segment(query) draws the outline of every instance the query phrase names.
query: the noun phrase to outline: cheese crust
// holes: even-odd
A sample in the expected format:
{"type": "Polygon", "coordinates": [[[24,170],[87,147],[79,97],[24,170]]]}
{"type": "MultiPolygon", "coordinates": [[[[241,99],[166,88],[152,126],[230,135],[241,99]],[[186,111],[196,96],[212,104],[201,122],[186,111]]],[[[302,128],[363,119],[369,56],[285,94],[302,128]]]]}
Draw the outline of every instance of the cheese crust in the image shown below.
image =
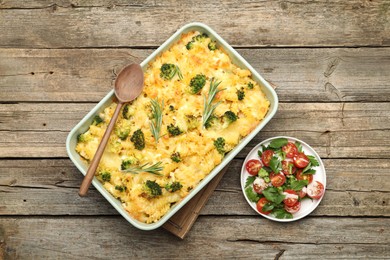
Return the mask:
{"type": "MultiPolygon", "coordinates": [[[[220,46],[210,51],[209,45],[213,41],[206,36],[197,41],[193,40],[202,33],[195,31],[183,34],[178,41],[149,64],[144,74],[144,92],[126,107],[126,111],[120,114],[96,173],[96,176],[110,193],[121,201],[124,208],[134,218],[145,223],[152,223],[157,221],[169,211],[171,207],[179,202],[191,192],[223,159],[225,155],[216,149],[214,142],[217,138],[223,138],[225,142],[224,149],[227,153],[232,149],[260,123],[268,111],[270,104],[258,83],[251,79],[251,72],[233,64],[231,59],[220,46]],[[213,114],[218,123],[208,128],[203,127],[202,120],[204,105],[204,97],[207,97],[212,77],[221,82],[217,89],[223,90],[217,94],[213,104],[220,102],[213,114]],[[164,102],[160,138],[156,144],[150,125],[153,121],[151,114],[151,99],[164,102]],[[121,164],[127,160],[135,167],[146,164],[150,165],[160,162],[163,168],[159,175],[143,172],[137,174],[122,171],[121,164]],[[182,78],[177,74],[171,79],[165,79],[160,75],[162,64],[175,64],[180,70],[182,78]],[[193,94],[190,88],[191,80],[197,75],[205,75],[206,83],[199,93],[193,94]],[[134,132],[140,128],[144,134],[145,147],[139,151],[130,138],[134,132]],[[148,180],[156,182],[161,188],[161,196],[147,196],[145,184],[148,180]],[[237,120],[228,124],[220,122],[228,110],[237,115],[237,120]],[[166,128],[171,125],[178,127],[181,133],[176,136],[171,136],[166,128]],[[173,183],[180,183],[180,189],[173,191],[168,188],[173,183]],[[172,158],[173,154],[180,155],[180,162],[175,162],[172,158]],[[244,91],[244,98],[240,101],[237,92],[244,91]],[[188,49],[189,41],[194,44],[188,49]]],[[[117,105],[115,101],[98,115],[104,122],[91,124],[88,130],[80,136],[76,150],[87,162],[92,160],[98,145],[117,105]]]]}

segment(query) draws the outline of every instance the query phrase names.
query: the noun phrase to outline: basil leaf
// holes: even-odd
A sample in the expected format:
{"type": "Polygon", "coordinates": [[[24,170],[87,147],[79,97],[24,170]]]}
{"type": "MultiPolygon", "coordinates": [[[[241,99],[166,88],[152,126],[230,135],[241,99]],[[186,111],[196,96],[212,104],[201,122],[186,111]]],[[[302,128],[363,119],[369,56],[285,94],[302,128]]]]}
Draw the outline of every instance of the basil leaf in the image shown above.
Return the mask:
{"type": "Polygon", "coordinates": [[[310,162],[313,167],[319,166],[319,163],[314,156],[310,155],[306,156],[309,158],[310,162]]]}
{"type": "Polygon", "coordinates": [[[254,181],[256,177],[257,176],[251,176],[246,179],[245,188],[252,184],[254,181]]]}
{"type": "Polygon", "coordinates": [[[269,150],[276,151],[281,149],[279,148],[275,148],[270,145],[266,146],[262,146],[263,148],[263,152],[267,150],[269,150]]]}
{"type": "Polygon", "coordinates": [[[303,150],[302,146],[300,142],[296,141],[295,144],[298,149],[299,152],[302,152],[303,150]]]}
{"type": "Polygon", "coordinates": [[[306,186],[307,184],[308,186],[308,180],[292,180],[290,186],[291,189],[297,191],[303,190],[301,189],[306,186]]]}
{"type": "Polygon", "coordinates": [[[281,161],[278,159],[279,158],[274,156],[270,161],[270,165],[269,165],[272,170],[275,174],[278,174],[280,172],[281,166],[281,161]]]}
{"type": "Polygon", "coordinates": [[[261,159],[262,153],[262,151],[258,150],[258,155],[261,159]]]}
{"type": "Polygon", "coordinates": [[[281,158],[281,160],[285,160],[286,158],[286,153],[281,150],[277,150],[276,149],[275,154],[281,158]]]}
{"type": "Polygon", "coordinates": [[[283,200],[285,197],[285,195],[279,193],[277,188],[273,187],[269,187],[265,189],[264,189],[262,193],[263,193],[267,200],[275,203],[276,204],[280,204],[283,200]]]}
{"type": "Polygon", "coordinates": [[[263,207],[262,209],[264,212],[268,211],[272,211],[270,210],[274,209],[275,205],[271,203],[266,203],[263,207]]]}
{"type": "Polygon", "coordinates": [[[272,171],[272,169],[270,167],[264,166],[261,168],[263,169],[269,173],[273,172],[272,171]]]}
{"type": "Polygon", "coordinates": [[[260,195],[253,191],[252,186],[249,186],[245,188],[245,193],[248,198],[251,202],[253,202],[257,203],[260,198],[260,195]]]}
{"type": "Polygon", "coordinates": [[[277,138],[279,139],[275,139],[270,142],[269,146],[273,148],[280,148],[288,143],[288,139],[286,138],[277,138]]]}
{"type": "Polygon", "coordinates": [[[293,217],[293,215],[285,210],[283,209],[277,209],[272,212],[272,213],[276,218],[281,219],[292,219],[293,217]]]}
{"type": "Polygon", "coordinates": [[[316,170],[315,169],[311,169],[307,171],[303,174],[309,174],[307,175],[311,174],[315,174],[316,172],[316,170]]]}
{"type": "Polygon", "coordinates": [[[309,163],[302,171],[302,173],[304,173],[310,169],[312,165],[311,166],[311,162],[309,162],[309,163]]]}

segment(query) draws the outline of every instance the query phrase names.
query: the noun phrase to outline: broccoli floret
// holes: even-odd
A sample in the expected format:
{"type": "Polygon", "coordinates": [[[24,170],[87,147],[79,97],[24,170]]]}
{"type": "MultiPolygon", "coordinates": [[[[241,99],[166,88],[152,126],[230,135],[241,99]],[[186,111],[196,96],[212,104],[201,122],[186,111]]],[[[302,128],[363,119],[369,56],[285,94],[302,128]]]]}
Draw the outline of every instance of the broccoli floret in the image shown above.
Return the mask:
{"type": "Polygon", "coordinates": [[[170,80],[171,79],[177,74],[178,74],[179,78],[182,79],[182,75],[178,66],[174,64],[170,64],[166,63],[162,65],[160,71],[160,77],[166,80],[170,80]]]}
{"type": "Polygon", "coordinates": [[[125,140],[129,135],[131,130],[131,122],[128,120],[121,119],[123,120],[119,120],[115,128],[115,133],[121,140],[125,140]]]}
{"type": "Polygon", "coordinates": [[[116,185],[115,188],[117,190],[121,192],[125,191],[126,189],[127,191],[127,187],[125,186],[116,185]]]}
{"type": "Polygon", "coordinates": [[[190,84],[190,91],[192,94],[196,94],[200,92],[205,85],[206,83],[206,76],[202,74],[199,74],[197,75],[191,79],[190,84]]]}
{"type": "Polygon", "coordinates": [[[87,132],[79,134],[77,137],[77,141],[80,142],[86,142],[91,140],[92,138],[92,136],[88,130],[87,132]]]}
{"type": "Polygon", "coordinates": [[[192,39],[195,41],[201,41],[209,37],[208,36],[206,33],[201,33],[203,34],[199,34],[193,37],[192,39]]]}
{"type": "Polygon", "coordinates": [[[145,148],[145,139],[144,134],[141,129],[137,129],[133,134],[130,140],[132,141],[134,145],[137,150],[141,150],[145,148]]]}
{"type": "Polygon", "coordinates": [[[210,41],[208,45],[209,50],[213,51],[217,49],[216,42],[214,41],[210,41]]]}
{"type": "Polygon", "coordinates": [[[172,154],[171,157],[172,161],[176,162],[177,163],[181,162],[181,160],[180,153],[178,152],[176,152],[172,154]]]}
{"type": "Polygon", "coordinates": [[[234,112],[230,111],[226,111],[224,114],[224,121],[228,121],[226,122],[231,123],[237,120],[238,118],[236,114],[234,112]]]}
{"type": "Polygon", "coordinates": [[[219,119],[219,118],[214,115],[211,115],[208,119],[205,124],[205,128],[208,129],[212,129],[216,128],[215,129],[219,128],[221,124],[219,123],[221,123],[219,119]]]}
{"type": "Polygon", "coordinates": [[[193,39],[187,43],[186,46],[187,50],[189,50],[193,48],[195,43],[200,42],[209,37],[208,36],[206,33],[201,34],[197,35],[191,38],[193,39]]]}
{"type": "Polygon", "coordinates": [[[247,85],[248,89],[253,89],[254,87],[253,83],[251,82],[250,81],[247,85]]]}
{"type": "Polygon", "coordinates": [[[123,118],[128,119],[132,118],[131,117],[134,113],[133,109],[129,109],[131,108],[131,104],[134,102],[130,102],[130,103],[125,104],[124,109],[123,107],[122,114],[123,118]]]}
{"type": "Polygon", "coordinates": [[[170,192],[174,192],[179,190],[184,186],[179,182],[172,182],[174,183],[167,184],[165,187],[166,190],[170,192]]]}
{"type": "Polygon", "coordinates": [[[123,108],[122,112],[122,116],[126,119],[130,119],[128,118],[127,118],[128,108],[129,110],[129,106],[130,105],[126,104],[125,105],[123,108]]]}
{"type": "Polygon", "coordinates": [[[77,141],[80,142],[84,142],[85,140],[83,132],[81,135],[80,133],[77,137],[77,141]]]}
{"type": "Polygon", "coordinates": [[[146,193],[145,195],[149,198],[153,198],[162,195],[162,190],[160,186],[154,181],[147,180],[145,184],[145,189],[146,193]]]}
{"type": "Polygon", "coordinates": [[[97,115],[93,118],[92,125],[96,125],[96,126],[103,122],[103,119],[98,115],[97,115]]]}
{"type": "Polygon", "coordinates": [[[221,137],[219,137],[214,141],[214,145],[218,152],[222,155],[224,155],[226,153],[225,149],[224,145],[225,147],[225,139],[221,137]]]}
{"type": "Polygon", "coordinates": [[[130,166],[138,164],[139,160],[134,157],[130,156],[132,157],[125,158],[127,159],[122,160],[121,166],[121,170],[125,170],[129,168],[130,166]]]}
{"type": "Polygon", "coordinates": [[[122,140],[125,140],[128,136],[130,133],[130,129],[120,130],[122,129],[116,129],[115,134],[116,132],[117,136],[122,140]]]}
{"type": "Polygon", "coordinates": [[[226,111],[223,116],[219,117],[218,117],[214,115],[210,116],[205,125],[205,128],[209,130],[218,130],[227,128],[229,125],[238,119],[238,117],[234,112],[230,111],[226,111]]]}
{"type": "Polygon", "coordinates": [[[192,40],[186,44],[186,46],[187,50],[188,50],[192,49],[194,45],[194,41],[192,40]]]}
{"type": "Polygon", "coordinates": [[[236,114],[234,112],[230,111],[226,111],[222,117],[221,118],[222,127],[223,129],[228,127],[231,123],[235,122],[238,118],[236,114]]]}
{"type": "Polygon", "coordinates": [[[237,94],[238,100],[243,100],[245,96],[245,93],[243,88],[242,88],[238,90],[237,89],[237,94]]]}
{"type": "Polygon", "coordinates": [[[181,134],[183,132],[178,128],[180,127],[175,126],[172,124],[171,124],[167,126],[167,130],[169,134],[169,136],[177,136],[181,134]]]}
{"type": "Polygon", "coordinates": [[[106,171],[102,172],[99,173],[99,174],[103,181],[105,182],[109,182],[111,178],[111,173],[106,171]]]}

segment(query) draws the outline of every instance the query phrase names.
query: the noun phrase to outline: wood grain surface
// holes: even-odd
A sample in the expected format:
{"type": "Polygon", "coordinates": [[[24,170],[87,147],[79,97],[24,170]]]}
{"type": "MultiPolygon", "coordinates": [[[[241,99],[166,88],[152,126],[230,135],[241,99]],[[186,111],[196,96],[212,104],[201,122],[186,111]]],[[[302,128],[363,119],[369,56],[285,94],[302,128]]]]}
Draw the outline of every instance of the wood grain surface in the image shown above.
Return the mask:
{"type": "Polygon", "coordinates": [[[258,258],[269,259],[388,259],[390,255],[390,89],[390,0],[252,1],[201,1],[53,0],[19,1],[15,0],[0,0],[0,259],[143,259],[147,258],[176,259],[258,258]],[[275,85],[280,103],[275,117],[235,158],[185,239],[181,240],[163,229],[146,232],[133,227],[93,188],[85,199],[76,195],[83,176],[67,157],[65,141],[69,132],[112,88],[115,77],[122,67],[133,62],[141,62],[179,28],[192,21],[205,22],[229,43],[267,80],[275,85]],[[245,202],[240,185],[240,172],[246,154],[260,141],[278,135],[294,136],[310,144],[324,160],[327,176],[327,190],[321,205],[309,216],[293,223],[277,223],[261,217],[245,202]]]}
{"type": "MultiPolygon", "coordinates": [[[[273,136],[280,135],[294,136],[310,144],[323,158],[388,158],[390,151],[390,139],[386,138],[390,133],[390,102],[377,102],[375,103],[281,103],[273,120],[239,153],[238,157],[243,158],[260,141],[273,136]]],[[[1,104],[0,109],[0,115],[2,119],[0,141],[0,156],[5,157],[68,157],[64,144],[69,131],[96,105],[91,103],[21,103],[19,104],[1,104]]]]}
{"type": "MultiPolygon", "coordinates": [[[[253,49],[244,48],[237,50],[259,73],[269,81],[277,86],[278,96],[282,102],[374,102],[385,102],[390,101],[390,90],[388,86],[388,79],[390,75],[390,48],[286,48],[269,49],[265,48],[253,49]]],[[[122,67],[133,62],[141,62],[154,51],[150,49],[53,49],[16,49],[0,48],[0,83],[3,90],[0,94],[0,101],[15,102],[30,102],[34,101],[51,102],[99,102],[113,87],[114,79],[122,67]],[[16,90],[14,86],[19,86],[16,90]]]]}
{"type": "Polygon", "coordinates": [[[111,1],[107,4],[102,1],[66,1],[33,1],[36,3],[21,3],[15,0],[7,4],[8,0],[3,0],[1,12],[4,21],[0,25],[2,36],[0,47],[60,48],[149,46],[158,46],[179,28],[190,21],[204,22],[210,26],[231,44],[235,46],[354,46],[390,46],[390,23],[388,19],[390,5],[388,1],[362,1],[358,0],[346,1],[337,0],[325,1],[247,1],[243,2],[235,0],[216,2],[206,0],[196,1],[166,1],[162,2],[150,1],[145,2],[111,1]]]}
{"type": "Polygon", "coordinates": [[[67,217],[58,218],[48,217],[18,218],[6,217],[0,218],[0,225],[6,227],[2,232],[5,241],[3,245],[7,257],[14,258],[20,256],[33,255],[39,258],[111,258],[115,256],[125,256],[129,258],[149,259],[151,257],[167,259],[194,258],[210,259],[221,258],[237,258],[257,256],[267,259],[273,259],[279,254],[289,259],[328,258],[339,259],[349,258],[353,259],[378,258],[387,258],[389,251],[390,235],[388,227],[390,223],[389,219],[367,218],[363,219],[339,217],[335,222],[333,218],[306,218],[298,222],[286,224],[269,221],[263,218],[233,217],[228,216],[222,217],[205,216],[198,219],[190,233],[185,240],[181,240],[161,230],[147,232],[138,230],[130,226],[122,217],[85,217],[81,218],[67,217]]]}

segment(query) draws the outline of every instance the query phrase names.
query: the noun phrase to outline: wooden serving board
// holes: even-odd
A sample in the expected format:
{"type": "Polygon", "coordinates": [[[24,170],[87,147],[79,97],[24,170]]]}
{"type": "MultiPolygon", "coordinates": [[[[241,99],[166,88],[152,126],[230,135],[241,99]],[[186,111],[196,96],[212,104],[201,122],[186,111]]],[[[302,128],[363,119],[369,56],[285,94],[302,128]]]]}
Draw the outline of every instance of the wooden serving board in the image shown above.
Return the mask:
{"type": "Polygon", "coordinates": [[[228,168],[230,163],[223,168],[217,176],[210,182],[195,196],[184,206],[163,225],[163,228],[167,230],[179,238],[184,239],[188,233],[195,222],[201,210],[204,206],[222,178],[228,168]]]}

